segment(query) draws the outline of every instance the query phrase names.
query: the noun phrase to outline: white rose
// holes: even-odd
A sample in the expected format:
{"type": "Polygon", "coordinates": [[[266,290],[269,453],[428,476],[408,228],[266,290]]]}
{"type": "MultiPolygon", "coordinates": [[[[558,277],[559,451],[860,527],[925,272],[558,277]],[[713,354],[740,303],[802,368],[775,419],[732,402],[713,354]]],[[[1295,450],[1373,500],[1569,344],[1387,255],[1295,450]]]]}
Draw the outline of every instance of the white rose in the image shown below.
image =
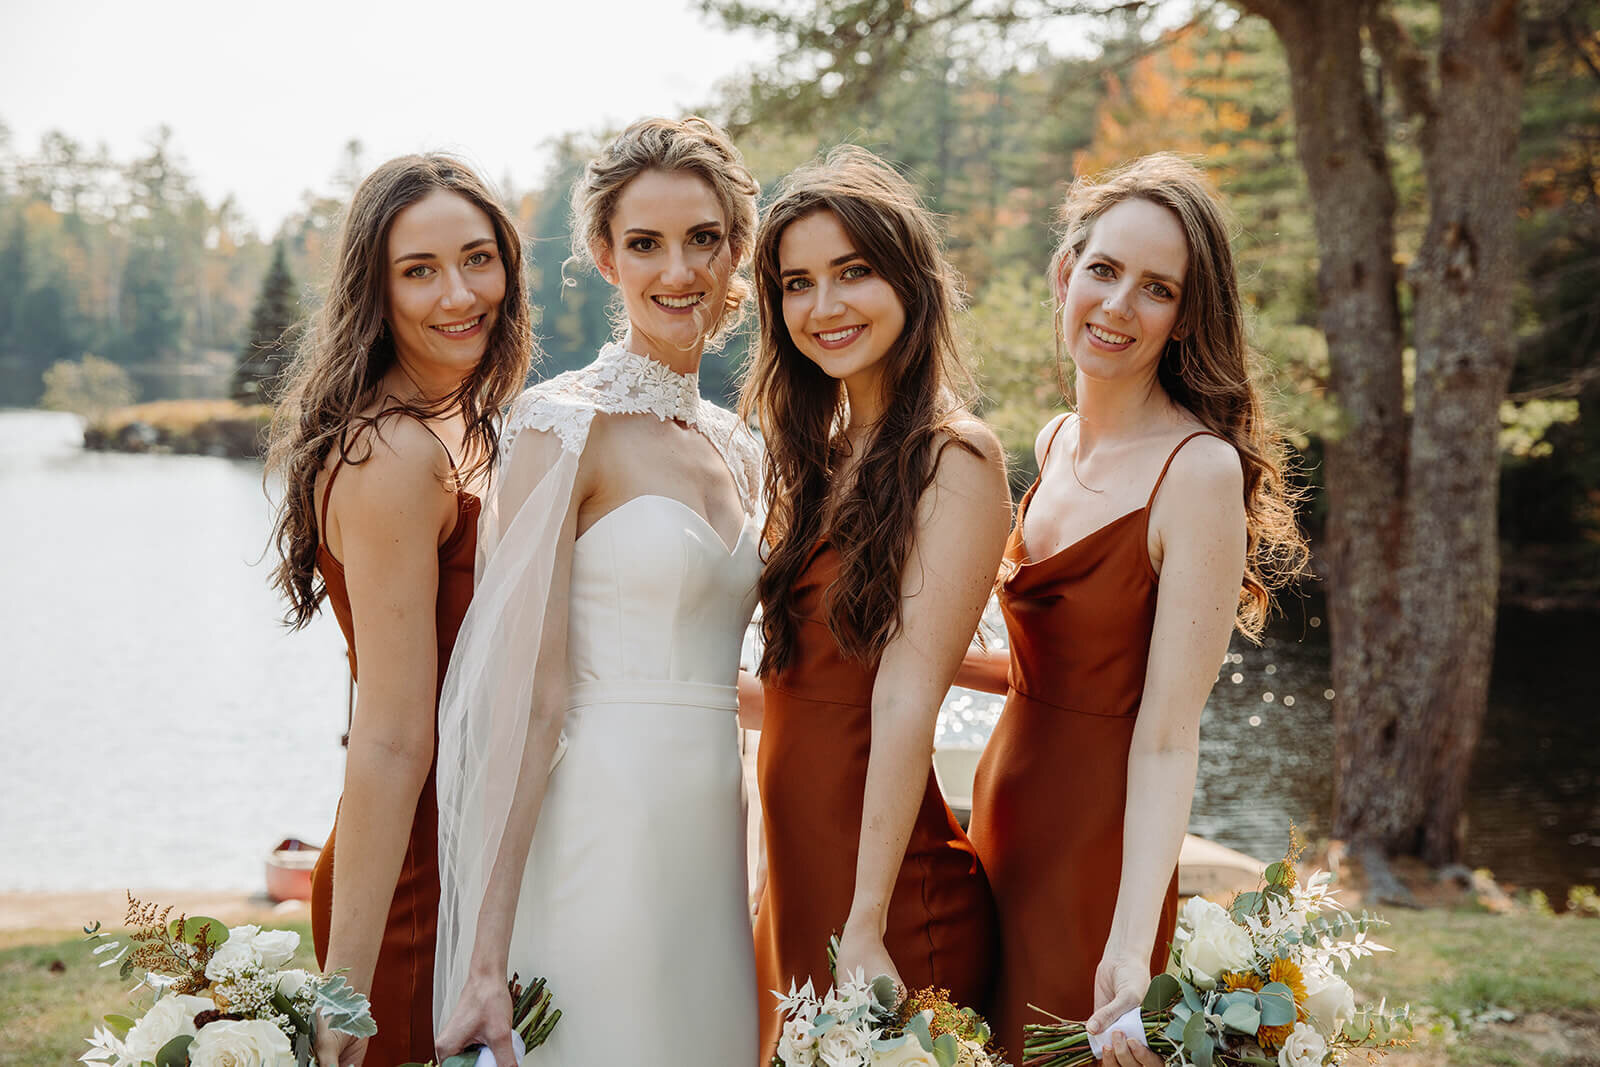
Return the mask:
{"type": "Polygon", "coordinates": [[[1280,1067],[1321,1067],[1326,1056],[1327,1046],[1323,1036],[1310,1024],[1298,1022],[1280,1050],[1278,1059],[1280,1067]]]}
{"type": "Polygon", "coordinates": [[[193,1036],[196,1032],[193,1019],[198,1012],[215,1009],[215,1003],[209,998],[186,995],[168,995],[159,1000],[130,1030],[124,1042],[128,1058],[134,1062],[154,1061],[160,1048],[177,1036],[193,1036]]]}
{"type": "Polygon", "coordinates": [[[295,1067],[295,1058],[288,1037],[274,1024],[265,1020],[215,1022],[203,1028],[189,1047],[190,1067],[295,1067]]]}
{"type": "Polygon", "coordinates": [[[912,1037],[899,1047],[885,1053],[874,1053],[870,1061],[872,1067],[938,1067],[938,1061],[932,1054],[924,1050],[916,1037],[912,1037]]]}
{"type": "Polygon", "coordinates": [[[277,969],[290,961],[299,945],[299,935],[292,931],[263,931],[252,923],[229,929],[227,940],[217,949],[206,969],[206,976],[213,981],[221,981],[225,972],[253,965],[269,971],[277,969]]]}
{"type": "Polygon", "coordinates": [[[816,1062],[816,1040],[810,1033],[812,1024],[808,1021],[797,1018],[792,1018],[784,1024],[777,1051],[783,1062],[791,1067],[809,1067],[816,1062]]]}
{"type": "Polygon", "coordinates": [[[1225,971],[1243,969],[1255,956],[1254,946],[1248,931],[1234,922],[1225,909],[1201,897],[1193,897],[1184,904],[1179,921],[1185,936],[1181,948],[1183,968],[1195,986],[1208,989],[1214,986],[1218,977],[1225,971]]]}
{"type": "Polygon", "coordinates": [[[820,1059],[829,1067],[862,1067],[867,1063],[871,1039],[856,1026],[847,1024],[840,1024],[832,1027],[818,1039],[817,1049],[820,1059]]]}
{"type": "Polygon", "coordinates": [[[1320,967],[1309,965],[1303,970],[1307,995],[1303,1005],[1310,1014],[1318,1031],[1326,1037],[1336,1034],[1348,1020],[1354,1017],[1356,1009],[1354,993],[1348,983],[1330,971],[1320,967]]]}
{"type": "Polygon", "coordinates": [[[304,969],[289,969],[278,973],[276,987],[277,991],[286,997],[292,999],[303,989],[311,977],[304,969]]]}

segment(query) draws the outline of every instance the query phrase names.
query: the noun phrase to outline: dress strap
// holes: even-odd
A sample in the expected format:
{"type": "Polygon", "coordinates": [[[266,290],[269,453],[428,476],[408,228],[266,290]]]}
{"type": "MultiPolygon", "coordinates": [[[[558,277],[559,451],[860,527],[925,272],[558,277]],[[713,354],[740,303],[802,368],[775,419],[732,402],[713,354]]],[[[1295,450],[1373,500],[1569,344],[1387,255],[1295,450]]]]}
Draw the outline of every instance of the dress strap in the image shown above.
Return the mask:
{"type": "Polygon", "coordinates": [[[1072,416],[1071,411],[1063,414],[1057,420],[1055,428],[1047,441],[1045,449],[1039,465],[1041,473],[1047,461],[1055,440],[1066,423],[1072,416]]]}
{"type": "MultiPolygon", "coordinates": [[[[403,406],[391,406],[364,420],[353,430],[356,437],[383,418],[391,414],[402,414],[413,418],[444,450],[454,480],[459,488],[459,471],[449,448],[416,412],[403,406]]],[[[318,530],[318,543],[323,544],[327,525],[327,516],[333,485],[345,462],[344,455],[349,446],[342,432],[338,443],[339,457],[330,473],[328,481],[325,486],[321,506],[321,520],[318,530]]]]}
{"type": "Polygon", "coordinates": [[[1147,513],[1151,507],[1172,463],[1181,449],[1189,442],[1200,436],[1212,436],[1225,441],[1221,435],[1209,430],[1202,430],[1191,433],[1180,441],[1170,453],[1151,491],[1145,507],[1147,513]]]}

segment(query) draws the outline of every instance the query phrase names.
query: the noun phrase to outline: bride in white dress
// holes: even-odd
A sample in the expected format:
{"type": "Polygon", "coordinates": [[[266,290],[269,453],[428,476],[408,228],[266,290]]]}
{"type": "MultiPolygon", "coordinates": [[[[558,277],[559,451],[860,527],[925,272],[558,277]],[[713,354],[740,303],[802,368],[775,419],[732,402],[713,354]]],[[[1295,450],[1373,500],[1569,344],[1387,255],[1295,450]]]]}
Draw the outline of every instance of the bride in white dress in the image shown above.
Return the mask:
{"type": "Polygon", "coordinates": [[[455,647],[440,704],[439,792],[441,897],[434,1003],[440,1059],[474,1043],[511,1062],[509,973],[546,977],[562,1017],[548,1041],[525,1058],[531,1065],[749,1065],[757,1059],[755,979],[747,897],[736,687],[741,638],[757,600],[759,460],[756,444],[734,414],[700,400],[696,373],[705,342],[736,319],[744,288],[734,271],[751,242],[758,187],[723,133],[701,120],[639,122],[622,133],[590,165],[574,193],[575,245],[619,291],[628,319],[628,333],[587,367],[531,388],[513,405],[502,435],[502,467],[480,528],[479,585],[455,647]]]}

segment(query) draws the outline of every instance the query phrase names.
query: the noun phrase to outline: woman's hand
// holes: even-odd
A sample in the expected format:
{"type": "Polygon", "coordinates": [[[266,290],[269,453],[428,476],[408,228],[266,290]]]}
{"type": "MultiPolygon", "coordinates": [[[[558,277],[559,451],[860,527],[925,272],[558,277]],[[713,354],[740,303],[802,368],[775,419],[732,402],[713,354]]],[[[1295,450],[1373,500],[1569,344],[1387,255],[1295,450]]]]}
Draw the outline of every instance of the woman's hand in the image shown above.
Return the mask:
{"type": "Polygon", "coordinates": [[[860,924],[847,921],[840,940],[836,961],[836,975],[839,982],[854,976],[858,970],[868,983],[880,975],[888,975],[899,990],[904,991],[904,984],[896,967],[885,947],[881,933],[860,924]]]}
{"type": "MultiPolygon", "coordinates": [[[[1149,956],[1109,950],[1097,966],[1094,989],[1096,1010],[1085,1025],[1090,1034],[1100,1035],[1125,1013],[1141,1004],[1151,981],[1149,956]]],[[[1130,1042],[1122,1033],[1113,1033],[1101,1062],[1119,1067],[1160,1067],[1162,1059],[1145,1046],[1130,1042]]]]}
{"type": "Polygon", "coordinates": [[[475,974],[468,981],[452,1014],[435,1037],[436,1057],[439,1063],[470,1046],[480,1044],[488,1047],[500,1067],[510,1067],[518,1062],[513,1048],[511,1023],[513,1008],[507,982],[475,974]]]}
{"type": "Polygon", "coordinates": [[[365,1059],[369,1039],[332,1030],[319,1012],[315,1024],[314,1054],[317,1067],[360,1067],[365,1059]]]}

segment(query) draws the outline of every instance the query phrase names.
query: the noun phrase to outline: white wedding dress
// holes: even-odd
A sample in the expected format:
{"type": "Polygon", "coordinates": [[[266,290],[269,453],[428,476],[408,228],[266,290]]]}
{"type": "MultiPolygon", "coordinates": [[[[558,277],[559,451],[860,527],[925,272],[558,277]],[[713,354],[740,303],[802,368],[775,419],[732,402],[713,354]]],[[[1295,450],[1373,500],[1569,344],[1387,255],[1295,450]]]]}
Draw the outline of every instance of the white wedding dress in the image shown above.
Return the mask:
{"type": "Polygon", "coordinates": [[[596,412],[648,413],[682,421],[704,432],[726,460],[747,512],[732,546],[690,505],[664,494],[636,496],[596,520],[573,544],[567,622],[568,708],[522,881],[508,958],[523,980],[544,976],[562,1016],[547,1042],[522,1061],[535,1067],[597,1067],[646,1062],[663,1067],[748,1066],[758,1060],[757,998],[747,896],[745,824],[736,714],[736,684],[742,638],[757,601],[759,457],[754,442],[732,414],[699,400],[696,380],[613,344],[589,367],[533,388],[513,407],[502,442],[507,459],[539,440],[549,470],[511,515],[486,511],[483,576],[452,660],[440,717],[441,904],[435,1014],[446,1017],[459,991],[481,894],[510,798],[507,779],[519,761],[526,730],[505,708],[524,708],[540,629],[528,617],[543,614],[552,526],[559,528],[589,424],[596,412]]]}

